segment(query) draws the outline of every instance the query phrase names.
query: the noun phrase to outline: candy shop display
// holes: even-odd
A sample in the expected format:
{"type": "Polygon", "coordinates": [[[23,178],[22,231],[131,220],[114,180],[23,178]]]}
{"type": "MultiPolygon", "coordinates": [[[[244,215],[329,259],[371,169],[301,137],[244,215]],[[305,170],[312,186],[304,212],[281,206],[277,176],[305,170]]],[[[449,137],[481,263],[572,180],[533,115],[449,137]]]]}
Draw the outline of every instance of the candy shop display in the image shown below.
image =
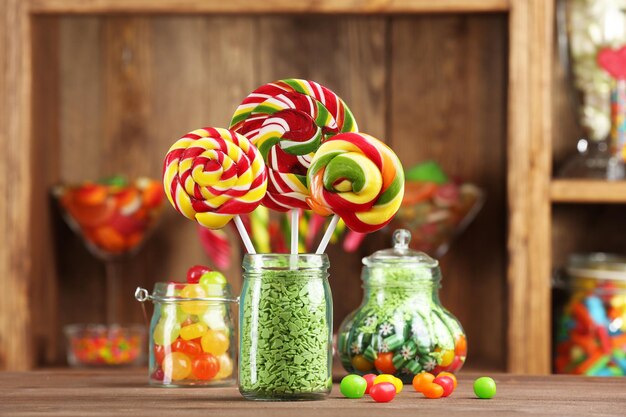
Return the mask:
{"type": "Polygon", "coordinates": [[[326,255],[301,254],[295,257],[288,254],[269,254],[265,255],[245,255],[244,260],[244,280],[240,303],[240,329],[239,390],[246,399],[285,400],[313,399],[326,397],[332,388],[332,301],[328,279],[328,259],[326,255]]]}
{"type": "Polygon", "coordinates": [[[230,310],[231,303],[238,301],[231,295],[230,287],[222,274],[199,265],[189,268],[186,282],[157,283],[151,296],[145,289],[137,288],[136,298],[142,302],[149,300],[154,302],[154,311],[151,323],[149,343],[150,348],[149,375],[149,384],[161,386],[177,386],[232,385],[235,380],[235,329],[230,310]]]}
{"type": "Polygon", "coordinates": [[[467,344],[465,335],[461,326],[454,316],[441,306],[438,295],[441,280],[438,262],[423,253],[409,249],[410,233],[404,229],[394,232],[394,248],[376,252],[363,260],[365,267],[362,275],[364,291],[364,299],[360,307],[346,318],[339,328],[338,337],[338,355],[347,372],[361,375],[371,373],[392,374],[406,383],[411,383],[416,375],[424,371],[436,374],[442,371],[456,373],[462,366],[467,356],[467,344]]]}
{"type": "Polygon", "coordinates": [[[144,326],[96,325],[69,325],[64,327],[64,332],[66,336],[68,345],[68,363],[72,366],[118,366],[141,365],[143,361],[146,343],[146,332],[144,326]]]}
{"type": "Polygon", "coordinates": [[[442,256],[448,249],[453,239],[467,227],[482,208],[484,200],[484,193],[474,185],[466,183],[461,183],[451,180],[437,163],[433,161],[427,161],[414,166],[407,170],[405,174],[406,181],[404,197],[398,213],[392,223],[392,228],[404,228],[410,230],[412,235],[411,247],[437,257],[442,256]]]}
{"type": "Polygon", "coordinates": [[[493,398],[496,394],[496,383],[492,378],[488,377],[480,377],[474,381],[473,388],[475,394],[478,398],[483,399],[489,399],[493,398]]]}
{"type": "Polygon", "coordinates": [[[89,249],[101,258],[116,256],[135,251],[143,241],[158,219],[163,203],[163,191],[158,181],[142,177],[130,183],[122,175],[95,182],[87,182],[76,185],[64,185],[55,187],[53,193],[58,200],[68,223],[76,233],[83,237],[89,249]]]}
{"type": "Polygon", "coordinates": [[[626,376],[626,257],[617,255],[598,253],[570,256],[566,269],[567,281],[558,283],[567,290],[569,298],[559,318],[556,335],[554,368],[557,373],[578,374],[592,376],[626,376]]]}

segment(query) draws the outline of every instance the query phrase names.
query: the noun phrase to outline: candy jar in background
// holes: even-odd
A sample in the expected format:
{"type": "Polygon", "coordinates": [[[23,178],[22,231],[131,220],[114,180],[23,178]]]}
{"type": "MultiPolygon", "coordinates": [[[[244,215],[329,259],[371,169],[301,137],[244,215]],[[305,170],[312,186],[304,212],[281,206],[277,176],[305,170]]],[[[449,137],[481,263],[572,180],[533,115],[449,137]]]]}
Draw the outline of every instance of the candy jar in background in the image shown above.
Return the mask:
{"type": "Polygon", "coordinates": [[[593,376],[626,376],[626,256],[601,253],[571,255],[566,266],[564,280],[557,280],[556,285],[567,292],[567,301],[559,316],[556,332],[554,369],[558,373],[575,374],[593,376]]]}
{"type": "Polygon", "coordinates": [[[75,324],[67,326],[64,330],[68,341],[68,362],[72,365],[123,365],[142,363],[145,341],[145,329],[139,325],[126,326],[119,323],[123,318],[117,316],[117,301],[120,297],[120,272],[123,262],[128,262],[140,249],[157,224],[161,213],[164,197],[161,182],[143,177],[131,182],[121,176],[117,176],[95,182],[85,182],[81,184],[67,184],[54,187],[52,192],[59,204],[63,217],[72,230],[78,235],[91,253],[105,263],[106,291],[106,324],[75,324]]]}
{"type": "MultiPolygon", "coordinates": [[[[611,63],[615,57],[606,58],[612,49],[618,57],[618,49],[626,44],[626,19],[624,0],[560,0],[557,4],[557,18],[558,40],[561,62],[566,67],[574,90],[571,95],[571,102],[578,104],[577,113],[587,138],[570,138],[578,153],[567,161],[559,171],[560,177],[611,179],[620,179],[624,177],[623,168],[623,158],[616,146],[619,140],[618,136],[625,137],[623,118],[625,114],[626,86],[620,87],[620,81],[624,78],[610,71],[611,63]],[[622,133],[618,133],[621,125],[622,133]]],[[[618,63],[617,68],[624,66],[618,63]]]]}
{"type": "Polygon", "coordinates": [[[410,243],[411,247],[438,258],[445,254],[453,241],[474,219],[484,204],[484,192],[472,184],[453,181],[445,173],[439,164],[433,161],[427,161],[416,165],[406,171],[405,176],[405,193],[400,209],[391,224],[392,228],[408,229],[411,233],[412,238],[410,243]]]}
{"type": "Polygon", "coordinates": [[[442,371],[457,372],[465,363],[467,352],[466,336],[458,320],[441,305],[439,298],[441,278],[438,262],[424,253],[415,251],[408,247],[411,237],[410,231],[400,229],[393,233],[393,248],[378,251],[363,259],[364,267],[362,274],[364,297],[360,307],[348,316],[341,325],[338,332],[338,353],[342,364],[349,373],[365,374],[369,373],[392,374],[409,384],[415,375],[423,371],[435,373],[442,371]]]}
{"type": "Polygon", "coordinates": [[[173,387],[216,385],[220,386],[233,384],[235,380],[234,374],[236,345],[235,340],[235,328],[231,314],[231,305],[239,300],[232,296],[230,287],[223,274],[202,266],[194,266],[188,270],[186,283],[178,282],[156,283],[152,295],[144,288],[137,288],[135,296],[139,302],[152,301],[155,305],[150,327],[149,348],[149,381],[150,385],[173,387]]]}

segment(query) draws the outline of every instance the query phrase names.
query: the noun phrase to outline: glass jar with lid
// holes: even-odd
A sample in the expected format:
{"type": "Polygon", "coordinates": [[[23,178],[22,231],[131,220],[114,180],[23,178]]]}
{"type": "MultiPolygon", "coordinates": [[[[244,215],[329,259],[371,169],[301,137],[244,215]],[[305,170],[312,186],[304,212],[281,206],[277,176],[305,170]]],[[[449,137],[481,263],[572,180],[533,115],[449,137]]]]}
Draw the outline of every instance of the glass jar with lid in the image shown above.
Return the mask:
{"type": "Polygon", "coordinates": [[[364,268],[362,274],[364,297],[360,306],[344,320],[339,329],[338,338],[338,353],[343,366],[348,372],[357,374],[378,373],[394,374],[406,383],[411,382],[415,374],[425,371],[437,373],[441,371],[457,372],[463,365],[467,354],[466,336],[458,320],[440,304],[439,291],[441,284],[441,276],[438,261],[423,253],[408,248],[411,237],[409,230],[399,229],[393,233],[393,248],[379,251],[363,259],[364,268]]]}
{"type": "Polygon", "coordinates": [[[558,280],[556,284],[567,291],[567,301],[559,317],[556,334],[554,369],[557,373],[576,374],[592,376],[626,376],[626,256],[602,253],[589,254],[574,254],[569,257],[565,271],[566,280],[558,280]]]}
{"type": "Polygon", "coordinates": [[[155,304],[150,327],[149,340],[149,384],[169,387],[230,385],[235,382],[234,370],[235,364],[235,328],[231,313],[231,303],[235,303],[239,300],[232,296],[230,286],[226,284],[200,284],[173,282],[155,284],[153,293],[149,294],[146,289],[137,288],[135,296],[138,301],[143,302],[150,300],[155,304]]]}

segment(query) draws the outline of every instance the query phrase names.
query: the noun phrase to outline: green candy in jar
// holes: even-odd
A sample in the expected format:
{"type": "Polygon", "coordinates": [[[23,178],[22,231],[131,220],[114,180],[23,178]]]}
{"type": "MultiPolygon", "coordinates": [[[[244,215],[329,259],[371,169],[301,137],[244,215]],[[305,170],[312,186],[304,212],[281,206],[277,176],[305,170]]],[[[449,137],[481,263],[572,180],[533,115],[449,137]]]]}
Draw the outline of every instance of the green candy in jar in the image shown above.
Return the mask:
{"type": "Polygon", "coordinates": [[[411,250],[408,246],[411,232],[402,229],[394,232],[393,239],[394,248],[379,251],[363,259],[364,267],[362,275],[364,294],[364,299],[360,307],[346,318],[339,329],[338,348],[341,363],[348,372],[361,375],[372,371],[392,374],[409,384],[414,375],[424,371],[437,374],[442,371],[457,372],[465,361],[467,353],[466,337],[458,320],[441,305],[438,294],[441,278],[438,262],[424,253],[411,250]]]}

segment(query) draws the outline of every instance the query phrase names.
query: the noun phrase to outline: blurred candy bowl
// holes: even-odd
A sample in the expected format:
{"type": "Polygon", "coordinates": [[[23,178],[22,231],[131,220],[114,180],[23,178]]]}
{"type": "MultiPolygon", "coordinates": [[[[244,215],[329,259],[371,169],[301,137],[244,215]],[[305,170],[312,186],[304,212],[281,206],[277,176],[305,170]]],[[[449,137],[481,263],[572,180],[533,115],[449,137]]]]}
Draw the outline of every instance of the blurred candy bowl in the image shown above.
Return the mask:
{"type": "Polygon", "coordinates": [[[468,226],[483,206],[484,200],[484,194],[481,189],[471,184],[465,183],[460,183],[450,180],[437,163],[433,161],[428,161],[410,168],[406,173],[405,193],[401,208],[391,224],[393,229],[399,228],[408,229],[411,233],[412,238],[410,244],[411,248],[425,252],[436,257],[440,257],[446,253],[454,238],[468,226]]]}
{"type": "Polygon", "coordinates": [[[67,339],[68,349],[67,361],[72,366],[118,366],[141,365],[144,360],[146,334],[145,327],[141,325],[131,325],[127,326],[113,325],[109,326],[101,325],[82,325],[77,324],[65,326],[64,331],[67,339]]]}

